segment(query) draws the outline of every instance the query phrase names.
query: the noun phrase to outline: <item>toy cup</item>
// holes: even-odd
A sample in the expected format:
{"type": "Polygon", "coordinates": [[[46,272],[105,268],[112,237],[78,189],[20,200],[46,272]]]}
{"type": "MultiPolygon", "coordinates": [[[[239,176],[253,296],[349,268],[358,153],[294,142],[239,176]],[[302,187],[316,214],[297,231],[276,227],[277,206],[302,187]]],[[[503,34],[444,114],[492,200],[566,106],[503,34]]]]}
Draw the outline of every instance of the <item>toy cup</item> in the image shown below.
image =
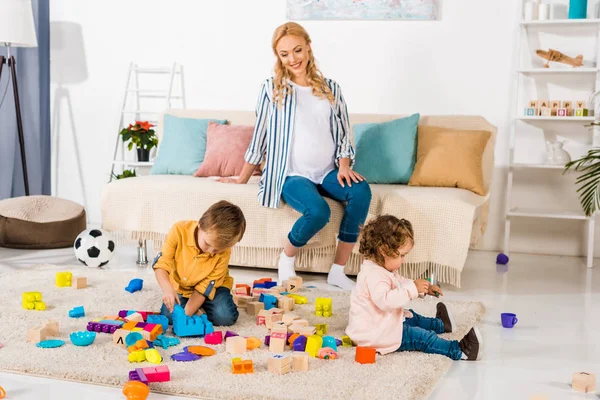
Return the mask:
{"type": "Polygon", "coordinates": [[[516,314],[510,313],[503,313],[501,314],[501,318],[502,326],[505,328],[513,328],[514,326],[518,321],[516,314]]]}

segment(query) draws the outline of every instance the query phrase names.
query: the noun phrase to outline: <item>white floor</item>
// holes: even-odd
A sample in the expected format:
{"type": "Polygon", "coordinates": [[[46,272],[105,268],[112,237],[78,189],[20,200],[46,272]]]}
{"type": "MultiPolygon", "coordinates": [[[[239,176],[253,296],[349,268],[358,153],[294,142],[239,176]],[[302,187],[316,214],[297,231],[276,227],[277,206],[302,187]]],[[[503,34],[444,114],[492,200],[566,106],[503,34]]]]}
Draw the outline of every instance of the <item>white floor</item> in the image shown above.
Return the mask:
{"type": "MultiPolygon", "coordinates": [[[[572,372],[587,371],[600,376],[600,345],[593,345],[600,337],[600,267],[586,269],[581,258],[513,254],[509,265],[504,267],[495,265],[495,253],[471,252],[462,276],[463,286],[460,290],[445,286],[445,299],[464,299],[481,301],[486,305],[487,311],[480,326],[485,342],[484,360],[477,362],[455,362],[449,372],[441,379],[430,397],[431,400],[474,399],[481,400],[529,399],[536,395],[549,400],[582,399],[600,399],[600,394],[581,394],[573,391],[569,386],[572,372]],[[515,312],[520,321],[513,330],[502,328],[499,322],[501,312],[515,312]]],[[[124,398],[119,389],[1,373],[0,384],[7,392],[7,399],[42,399],[55,400],[76,399],[99,400],[124,398]]],[[[24,251],[0,249],[0,273],[17,269],[28,268],[38,263],[69,264],[77,263],[70,249],[46,251],[24,251]]],[[[118,269],[136,269],[134,248],[120,248],[107,267],[118,269]]],[[[237,282],[250,281],[258,277],[268,276],[275,277],[274,271],[239,268],[231,271],[237,282]]],[[[325,275],[307,274],[303,276],[307,285],[326,287],[325,275]]],[[[165,396],[152,393],[148,400],[171,399],[184,399],[179,397],[165,396]]],[[[139,272],[151,274],[147,268],[139,272]]]]}

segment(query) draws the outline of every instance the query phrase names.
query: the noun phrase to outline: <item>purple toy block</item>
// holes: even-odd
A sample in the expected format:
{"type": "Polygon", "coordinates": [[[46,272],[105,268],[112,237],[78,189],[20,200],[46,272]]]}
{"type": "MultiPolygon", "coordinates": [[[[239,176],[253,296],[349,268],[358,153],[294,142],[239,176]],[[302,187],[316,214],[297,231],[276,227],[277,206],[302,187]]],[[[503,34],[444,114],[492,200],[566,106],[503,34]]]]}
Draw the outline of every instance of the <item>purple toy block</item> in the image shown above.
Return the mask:
{"type": "Polygon", "coordinates": [[[225,337],[224,338],[225,340],[230,337],[236,336],[240,336],[239,335],[231,331],[226,331],[225,337]]]}
{"type": "Polygon", "coordinates": [[[266,335],[264,340],[264,344],[267,346],[270,346],[270,335],[266,335]]]}
{"type": "Polygon", "coordinates": [[[148,380],[146,376],[141,368],[136,369],[129,372],[129,380],[132,380],[139,381],[147,385],[148,385],[148,380]]]}
{"type": "Polygon", "coordinates": [[[335,339],[337,347],[338,346],[342,346],[342,342],[343,344],[342,340],[338,339],[335,339]]]}
{"type": "Polygon", "coordinates": [[[293,343],[293,350],[296,351],[304,352],[306,348],[307,338],[306,336],[298,336],[293,343]]]}

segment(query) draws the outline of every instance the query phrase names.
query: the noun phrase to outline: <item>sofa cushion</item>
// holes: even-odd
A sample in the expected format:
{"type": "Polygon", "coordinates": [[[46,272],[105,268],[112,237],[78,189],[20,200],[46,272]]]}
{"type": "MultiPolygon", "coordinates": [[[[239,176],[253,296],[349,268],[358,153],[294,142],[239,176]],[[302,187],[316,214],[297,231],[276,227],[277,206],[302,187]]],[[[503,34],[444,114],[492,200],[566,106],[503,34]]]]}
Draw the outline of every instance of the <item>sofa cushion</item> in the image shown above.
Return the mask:
{"type": "MultiPolygon", "coordinates": [[[[204,160],[194,174],[195,177],[204,177],[217,176],[222,177],[239,176],[245,163],[244,156],[252,138],[254,126],[228,125],[222,125],[209,121],[207,133],[207,145],[204,160]]],[[[260,174],[258,167],[255,174],[260,174]]]]}
{"type": "Polygon", "coordinates": [[[408,185],[416,186],[456,187],[469,190],[479,195],[485,195],[486,191],[484,185],[482,163],[483,153],[491,136],[490,132],[481,131],[457,130],[432,126],[419,126],[418,135],[417,161],[408,185]]]}
{"type": "Polygon", "coordinates": [[[387,184],[395,183],[406,184],[412,175],[415,163],[417,146],[417,130],[420,114],[414,114],[410,116],[381,123],[373,123],[357,124],[353,126],[355,141],[356,160],[354,170],[364,176],[368,183],[387,184]]]}
{"type": "Polygon", "coordinates": [[[150,173],[154,175],[174,174],[179,175],[192,175],[198,168],[204,159],[206,150],[207,133],[208,123],[212,121],[222,124],[226,123],[226,120],[201,119],[191,118],[185,118],[169,115],[164,115],[164,126],[161,140],[159,144],[158,153],[150,173]]]}

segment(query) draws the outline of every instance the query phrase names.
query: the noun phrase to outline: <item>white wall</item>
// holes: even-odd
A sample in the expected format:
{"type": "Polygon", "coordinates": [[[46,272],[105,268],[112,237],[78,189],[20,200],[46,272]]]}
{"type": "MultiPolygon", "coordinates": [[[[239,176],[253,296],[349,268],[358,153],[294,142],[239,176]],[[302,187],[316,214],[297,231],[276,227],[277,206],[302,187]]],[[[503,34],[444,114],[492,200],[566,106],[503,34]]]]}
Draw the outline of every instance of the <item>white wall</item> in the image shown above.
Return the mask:
{"type": "MultiPolygon", "coordinates": [[[[176,60],[185,66],[188,108],[253,109],[260,84],[270,73],[274,60],[269,41],[275,27],[286,21],[286,0],[212,0],[141,0],[90,2],[63,0],[52,0],[51,17],[55,33],[66,32],[65,43],[70,42],[82,51],[64,52],[58,43],[52,50],[53,63],[62,69],[67,67],[87,71],[79,82],[67,85],[73,108],[72,119],[64,102],[53,119],[58,124],[58,184],[54,194],[85,203],[92,223],[100,222],[100,192],[108,180],[127,68],[130,60],[141,64],[169,64],[176,60]]],[[[351,113],[477,114],[483,116],[500,129],[496,146],[496,167],[489,226],[482,248],[496,250],[502,247],[504,198],[510,116],[513,109],[513,74],[519,2],[515,0],[442,0],[441,20],[433,22],[387,21],[300,21],[312,36],[314,50],[322,71],[341,84],[351,113]]],[[[552,253],[584,254],[580,241],[581,223],[535,223],[517,221],[514,225],[513,250],[552,253]]],[[[534,177],[541,184],[535,191],[549,195],[549,203],[558,202],[551,190],[558,184],[546,177],[534,177]]],[[[534,162],[543,151],[543,141],[524,153],[534,162]]],[[[566,186],[562,193],[573,194],[573,186],[566,186]]],[[[568,201],[577,208],[574,194],[568,201]]],[[[531,194],[523,193],[523,199],[531,198],[531,194]]],[[[59,79],[56,67],[52,77],[59,79]]]]}

